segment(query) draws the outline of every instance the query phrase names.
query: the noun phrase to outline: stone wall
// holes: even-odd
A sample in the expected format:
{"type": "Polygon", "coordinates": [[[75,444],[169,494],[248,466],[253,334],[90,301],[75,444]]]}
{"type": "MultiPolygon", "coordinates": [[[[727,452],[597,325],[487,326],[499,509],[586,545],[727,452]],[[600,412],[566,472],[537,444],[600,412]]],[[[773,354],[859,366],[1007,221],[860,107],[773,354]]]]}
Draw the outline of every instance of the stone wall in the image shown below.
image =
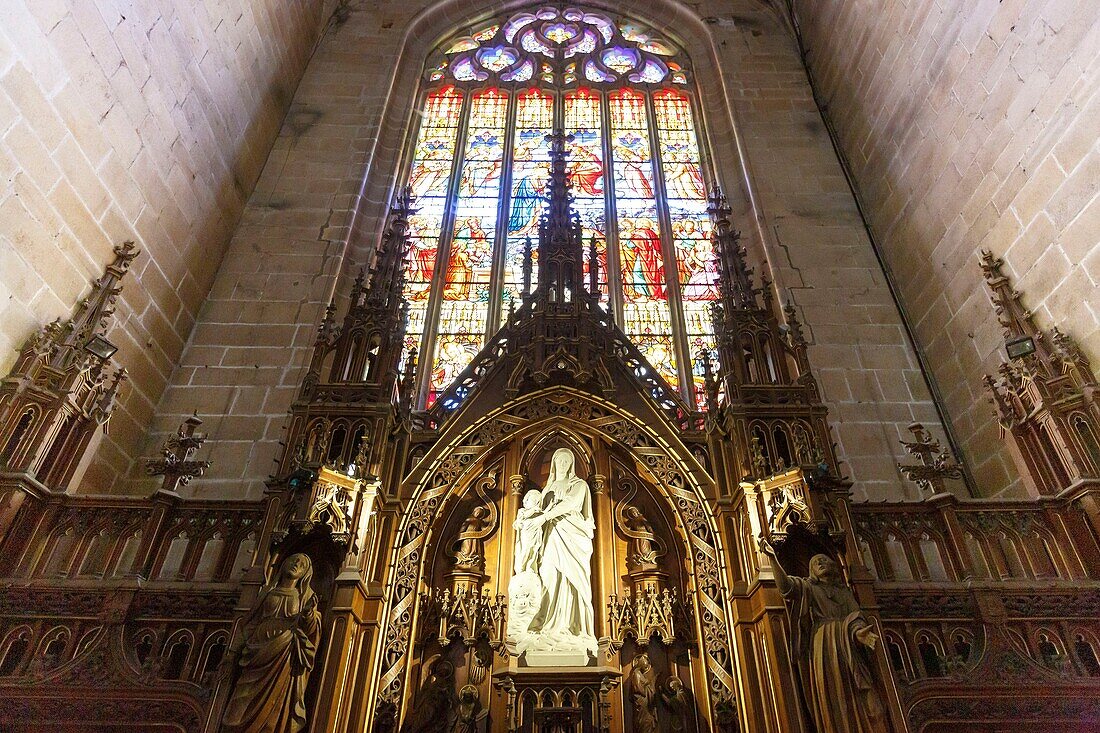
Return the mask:
{"type": "Polygon", "coordinates": [[[841,0],[794,0],[810,66],[886,260],[899,284],[902,301],[926,354],[981,494],[1018,493],[1022,488],[1000,437],[980,379],[1000,361],[1001,335],[982,284],[977,251],[988,248],[1003,258],[1041,327],[1059,326],[1078,341],[1095,365],[1100,365],[1100,198],[1100,147],[1097,136],[1100,101],[1097,55],[1100,51],[1100,15],[1093,0],[915,0],[887,4],[841,0]]]}
{"type": "Polygon", "coordinates": [[[111,257],[112,245],[133,238],[142,252],[126,282],[119,310],[119,327],[111,334],[132,377],[86,481],[92,489],[106,489],[117,475],[128,471],[217,271],[230,236],[260,172],[316,40],[335,3],[331,0],[219,0],[205,3],[89,0],[6,0],[0,4],[0,290],[0,372],[6,372],[25,338],[43,324],[68,313],[111,257]]]}
{"type": "MultiPolygon", "coordinates": [[[[258,496],[279,448],[285,418],[324,306],[335,292],[339,294],[375,245],[416,116],[417,91],[425,57],[447,34],[493,14],[500,4],[451,0],[430,4],[405,0],[374,0],[350,4],[347,19],[325,36],[309,66],[161,407],[146,450],[196,407],[207,422],[212,470],[188,488],[197,496],[258,496]]],[[[794,41],[780,19],[752,0],[685,5],[637,0],[615,4],[616,11],[636,13],[682,41],[695,65],[714,163],[753,257],[768,263],[784,298],[795,302],[813,340],[811,355],[829,402],[841,452],[860,497],[914,496],[895,467],[906,426],[916,418],[943,436],[911,348],[812,98],[794,41]]]]}

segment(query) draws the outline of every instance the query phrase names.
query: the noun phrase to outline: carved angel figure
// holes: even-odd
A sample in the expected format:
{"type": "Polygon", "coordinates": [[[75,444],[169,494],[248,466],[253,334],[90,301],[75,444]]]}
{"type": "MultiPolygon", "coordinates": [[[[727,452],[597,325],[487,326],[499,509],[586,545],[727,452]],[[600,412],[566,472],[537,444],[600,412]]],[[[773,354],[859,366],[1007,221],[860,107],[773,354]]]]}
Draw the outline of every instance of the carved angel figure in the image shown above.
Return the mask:
{"type": "Polygon", "coordinates": [[[630,532],[630,538],[627,562],[632,569],[647,569],[654,568],[661,553],[660,544],[652,525],[637,507],[631,506],[625,509],[625,523],[630,532]]]}
{"type": "Polygon", "coordinates": [[[455,542],[453,557],[456,567],[478,571],[482,569],[484,564],[484,550],[482,536],[482,531],[485,527],[488,511],[482,506],[476,506],[464,523],[455,542]]]}
{"type": "Polygon", "coordinates": [[[224,729],[236,733],[296,733],[304,728],[306,721],[305,692],[309,674],[313,667],[320,634],[320,615],[316,598],[310,586],[312,567],[310,557],[295,553],[284,560],[275,579],[262,590],[254,608],[244,622],[242,647],[238,650],[236,682],[223,719],[224,729]]]}
{"type": "Polygon", "coordinates": [[[774,548],[765,540],[760,540],[761,549],[771,557],[777,585],[785,600],[790,620],[790,647],[807,705],[818,733],[886,733],[891,730],[883,700],[877,685],[877,677],[871,652],[879,640],[874,628],[861,611],[851,590],[844,585],[837,563],[822,553],[810,559],[810,577],[789,577],[779,564],[774,548]]]}

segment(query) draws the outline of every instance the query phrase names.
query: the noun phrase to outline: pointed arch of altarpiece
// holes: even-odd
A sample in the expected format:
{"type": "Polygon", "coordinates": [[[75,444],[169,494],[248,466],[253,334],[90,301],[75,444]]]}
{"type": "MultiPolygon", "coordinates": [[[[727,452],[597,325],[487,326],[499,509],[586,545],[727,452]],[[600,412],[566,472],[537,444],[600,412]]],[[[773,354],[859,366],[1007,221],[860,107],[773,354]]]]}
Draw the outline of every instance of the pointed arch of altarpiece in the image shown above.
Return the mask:
{"type": "Polygon", "coordinates": [[[385,617],[375,705],[400,709],[410,674],[411,649],[418,620],[417,609],[430,549],[444,525],[449,507],[485,479],[503,444],[539,436],[556,425],[565,431],[604,441],[632,458],[643,480],[659,490],[667,523],[676,528],[686,561],[684,577],[693,579],[688,592],[707,692],[705,710],[737,705],[732,626],[725,599],[728,595],[727,557],[710,503],[715,497],[715,483],[655,405],[641,395],[642,410],[633,411],[573,387],[555,386],[532,392],[473,417],[478,410],[472,399],[460,420],[447,427],[436,443],[404,478],[402,494],[410,498],[393,549],[387,585],[390,590],[385,617]]]}

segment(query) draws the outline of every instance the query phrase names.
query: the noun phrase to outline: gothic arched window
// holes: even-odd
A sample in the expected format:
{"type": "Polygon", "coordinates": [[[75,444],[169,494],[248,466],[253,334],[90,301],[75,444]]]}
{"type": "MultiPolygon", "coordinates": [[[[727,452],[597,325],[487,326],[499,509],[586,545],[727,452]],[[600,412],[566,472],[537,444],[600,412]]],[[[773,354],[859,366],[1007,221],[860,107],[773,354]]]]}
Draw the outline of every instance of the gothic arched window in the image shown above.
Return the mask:
{"type": "Polygon", "coordinates": [[[408,178],[418,212],[410,218],[410,248],[405,295],[411,305],[406,345],[420,349],[419,399],[429,406],[468,364],[519,302],[526,239],[535,243],[549,169],[548,135],[557,127],[572,135],[568,161],[574,205],[583,225],[586,254],[594,239],[604,300],[618,322],[664,379],[691,401],[702,397],[702,370],[695,368],[700,350],[714,348],[708,305],[717,298],[700,138],[686,61],[672,42],[646,27],[598,12],[545,7],[481,26],[444,44],[428,66],[425,95],[408,178]]]}

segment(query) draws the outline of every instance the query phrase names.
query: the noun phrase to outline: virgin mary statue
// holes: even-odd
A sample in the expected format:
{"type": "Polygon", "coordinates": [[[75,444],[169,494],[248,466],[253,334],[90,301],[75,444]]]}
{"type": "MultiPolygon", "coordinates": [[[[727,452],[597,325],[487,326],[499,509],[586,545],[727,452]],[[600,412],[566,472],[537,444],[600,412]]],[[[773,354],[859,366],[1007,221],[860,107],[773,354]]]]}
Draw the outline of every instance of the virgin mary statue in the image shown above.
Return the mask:
{"type": "Polygon", "coordinates": [[[567,448],[559,448],[552,456],[549,476],[542,492],[542,513],[532,518],[542,530],[542,547],[538,573],[542,586],[541,600],[538,610],[528,628],[527,638],[521,644],[521,650],[548,651],[586,651],[595,657],[598,647],[594,632],[591,578],[591,558],[593,550],[594,524],[592,505],[588,484],[576,475],[574,454],[567,448]]]}

